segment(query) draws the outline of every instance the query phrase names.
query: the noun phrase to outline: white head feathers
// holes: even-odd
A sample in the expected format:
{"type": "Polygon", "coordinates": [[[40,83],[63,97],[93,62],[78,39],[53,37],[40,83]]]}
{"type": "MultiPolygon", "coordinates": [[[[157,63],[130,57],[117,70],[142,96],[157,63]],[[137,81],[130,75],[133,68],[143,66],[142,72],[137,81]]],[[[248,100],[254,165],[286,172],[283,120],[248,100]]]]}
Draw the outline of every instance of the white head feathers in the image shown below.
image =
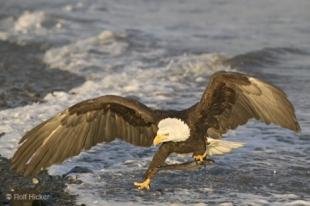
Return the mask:
{"type": "Polygon", "coordinates": [[[175,118],[165,118],[158,123],[158,128],[157,135],[163,135],[167,136],[166,142],[167,141],[169,141],[178,142],[187,140],[190,136],[190,129],[188,125],[186,123],[179,119],[175,118]]]}

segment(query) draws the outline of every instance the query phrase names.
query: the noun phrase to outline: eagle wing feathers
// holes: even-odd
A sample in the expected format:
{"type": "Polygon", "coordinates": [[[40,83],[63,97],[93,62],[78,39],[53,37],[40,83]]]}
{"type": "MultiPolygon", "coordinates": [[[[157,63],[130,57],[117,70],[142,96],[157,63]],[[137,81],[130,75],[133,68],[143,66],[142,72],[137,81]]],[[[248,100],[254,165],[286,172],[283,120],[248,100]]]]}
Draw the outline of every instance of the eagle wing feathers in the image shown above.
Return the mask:
{"type": "Polygon", "coordinates": [[[40,124],[28,132],[20,141],[20,146],[12,158],[12,167],[22,174],[29,175],[35,175],[43,168],[45,168],[55,163],[61,163],[67,158],[79,154],[81,151],[90,149],[93,146],[102,142],[112,142],[116,137],[134,145],[147,147],[152,145],[153,139],[156,135],[158,119],[157,115],[151,109],[139,102],[131,99],[124,98],[117,96],[109,95],[81,102],[69,108],[63,112],[40,124]]]}
{"type": "Polygon", "coordinates": [[[211,76],[210,81],[202,97],[201,101],[196,105],[197,109],[201,114],[200,120],[204,122],[208,129],[207,133],[209,137],[218,138],[230,129],[234,129],[240,125],[247,123],[249,119],[255,118],[268,124],[273,123],[282,127],[290,129],[296,132],[300,131],[300,127],[296,119],[293,106],[287,98],[286,94],[279,88],[256,78],[239,73],[233,72],[217,72],[211,76]]]}

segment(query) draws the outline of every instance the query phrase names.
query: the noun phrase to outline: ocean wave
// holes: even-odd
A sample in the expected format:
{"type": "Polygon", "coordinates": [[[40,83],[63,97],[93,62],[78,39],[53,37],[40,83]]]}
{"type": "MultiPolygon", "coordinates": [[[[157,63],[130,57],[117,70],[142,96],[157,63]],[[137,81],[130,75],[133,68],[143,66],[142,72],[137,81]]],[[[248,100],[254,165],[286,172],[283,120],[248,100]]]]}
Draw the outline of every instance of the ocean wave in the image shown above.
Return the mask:
{"type": "Polygon", "coordinates": [[[276,47],[274,48],[264,48],[260,50],[252,51],[248,52],[244,54],[237,55],[227,60],[226,63],[233,67],[240,68],[259,67],[277,64],[278,63],[286,56],[284,55],[297,54],[305,54],[306,52],[301,49],[288,47],[276,47]]]}
{"type": "MultiPolygon", "coordinates": [[[[196,77],[205,77],[217,71],[223,70],[228,71],[233,70],[230,65],[225,64],[226,60],[227,62],[227,58],[223,55],[216,53],[204,53],[206,54],[190,55],[185,55],[172,58],[167,66],[167,71],[169,71],[172,73],[170,75],[175,77],[180,76],[196,77]]],[[[198,78],[197,81],[201,81],[202,80],[198,78]]]]}
{"type": "Polygon", "coordinates": [[[44,11],[38,10],[32,11],[25,10],[21,14],[14,16],[9,16],[0,20],[1,31],[0,36],[0,40],[14,42],[19,44],[23,44],[31,42],[44,42],[48,44],[58,43],[66,40],[64,33],[69,31],[68,27],[69,23],[62,18],[44,11]]]}
{"type": "MultiPolygon", "coordinates": [[[[228,58],[222,55],[215,53],[189,54],[184,54],[167,57],[167,52],[164,48],[158,49],[158,46],[148,42],[145,38],[140,38],[142,35],[132,34],[132,30],[128,33],[120,33],[109,31],[105,31],[95,36],[79,40],[73,43],[61,47],[48,49],[42,60],[52,68],[56,68],[82,74],[86,76],[91,75],[91,71],[96,75],[109,72],[109,73],[132,72],[142,70],[146,73],[150,70],[161,70],[167,72],[171,72],[171,75],[185,75],[192,76],[207,75],[219,70],[231,70],[230,66],[227,64],[228,58]]],[[[147,76],[147,74],[142,74],[147,76]]]]}
{"type": "Polygon", "coordinates": [[[121,55],[126,51],[128,47],[128,43],[126,40],[126,35],[121,34],[117,34],[110,31],[104,31],[96,36],[85,39],[79,40],[71,44],[58,48],[52,48],[46,52],[43,58],[44,62],[48,64],[51,68],[59,68],[63,70],[69,70],[76,73],[82,72],[89,68],[104,68],[108,69],[115,59],[112,57],[117,57],[121,55]]]}

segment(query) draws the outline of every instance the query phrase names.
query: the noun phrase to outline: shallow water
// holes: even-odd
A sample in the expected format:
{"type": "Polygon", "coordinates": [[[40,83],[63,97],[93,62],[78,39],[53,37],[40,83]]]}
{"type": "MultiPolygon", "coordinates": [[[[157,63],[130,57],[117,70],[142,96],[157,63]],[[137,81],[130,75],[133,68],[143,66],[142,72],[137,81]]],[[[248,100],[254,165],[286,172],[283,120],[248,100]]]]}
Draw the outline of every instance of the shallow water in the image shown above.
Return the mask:
{"type": "MultiPolygon", "coordinates": [[[[133,189],[132,183],[141,178],[156,148],[139,148],[117,141],[107,145],[100,145],[49,170],[50,174],[64,174],[76,166],[86,167],[92,171],[77,175],[84,183],[68,185],[68,192],[78,195],[78,202],[90,205],[116,205],[163,204],[182,205],[186,204],[211,205],[310,205],[310,117],[309,113],[310,85],[310,2],[306,0],[292,1],[288,0],[278,1],[273,0],[249,1],[242,0],[187,1],[150,1],[142,0],[120,1],[68,1],[60,0],[48,2],[33,0],[15,1],[0,1],[0,48],[1,52],[0,63],[0,117],[1,121],[0,134],[0,154],[10,157],[15,150],[19,139],[30,128],[67,107],[81,100],[107,94],[134,96],[149,106],[165,108],[184,108],[199,100],[200,96],[208,81],[208,76],[217,70],[232,70],[250,73],[267,80],[284,89],[295,106],[297,115],[303,131],[297,136],[291,132],[272,125],[268,126],[252,121],[227,135],[228,139],[245,142],[245,147],[223,157],[215,157],[216,164],[193,172],[163,172],[155,179],[150,192],[143,192],[133,189]]],[[[190,157],[174,156],[169,161],[180,162],[190,157]]]]}

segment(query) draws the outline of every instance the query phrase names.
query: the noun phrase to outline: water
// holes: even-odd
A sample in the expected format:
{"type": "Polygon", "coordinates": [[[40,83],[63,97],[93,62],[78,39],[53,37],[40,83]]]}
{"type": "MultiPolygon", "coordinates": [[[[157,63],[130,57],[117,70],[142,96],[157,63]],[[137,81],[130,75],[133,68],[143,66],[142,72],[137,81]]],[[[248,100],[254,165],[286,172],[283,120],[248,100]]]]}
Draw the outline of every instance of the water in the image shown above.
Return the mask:
{"type": "MultiPolygon", "coordinates": [[[[141,205],[145,204],[168,205],[183,205],[187,204],[202,205],[310,205],[310,117],[309,113],[310,85],[310,2],[306,0],[291,1],[287,0],[278,1],[272,0],[250,1],[243,0],[175,1],[152,1],[142,0],[120,1],[96,1],[58,0],[49,2],[36,0],[10,1],[2,0],[0,10],[0,97],[0,133],[6,133],[0,137],[0,154],[10,157],[16,149],[17,143],[23,134],[35,125],[71,105],[85,99],[107,94],[115,94],[125,96],[134,96],[151,107],[183,109],[198,100],[208,81],[208,76],[216,71],[221,70],[248,72],[275,84],[284,89],[295,106],[297,115],[303,131],[297,136],[291,132],[272,125],[268,126],[252,121],[227,135],[228,139],[245,142],[245,147],[223,157],[215,157],[216,164],[195,172],[162,172],[154,181],[150,192],[136,191],[131,183],[140,180],[156,148],[139,148],[117,141],[107,145],[99,145],[91,150],[49,169],[50,174],[62,174],[77,166],[87,167],[92,173],[78,174],[78,178],[82,180],[83,184],[69,184],[67,189],[69,193],[78,194],[78,202],[90,205],[141,205]]],[[[168,161],[180,162],[190,157],[174,156],[168,161]]]]}

